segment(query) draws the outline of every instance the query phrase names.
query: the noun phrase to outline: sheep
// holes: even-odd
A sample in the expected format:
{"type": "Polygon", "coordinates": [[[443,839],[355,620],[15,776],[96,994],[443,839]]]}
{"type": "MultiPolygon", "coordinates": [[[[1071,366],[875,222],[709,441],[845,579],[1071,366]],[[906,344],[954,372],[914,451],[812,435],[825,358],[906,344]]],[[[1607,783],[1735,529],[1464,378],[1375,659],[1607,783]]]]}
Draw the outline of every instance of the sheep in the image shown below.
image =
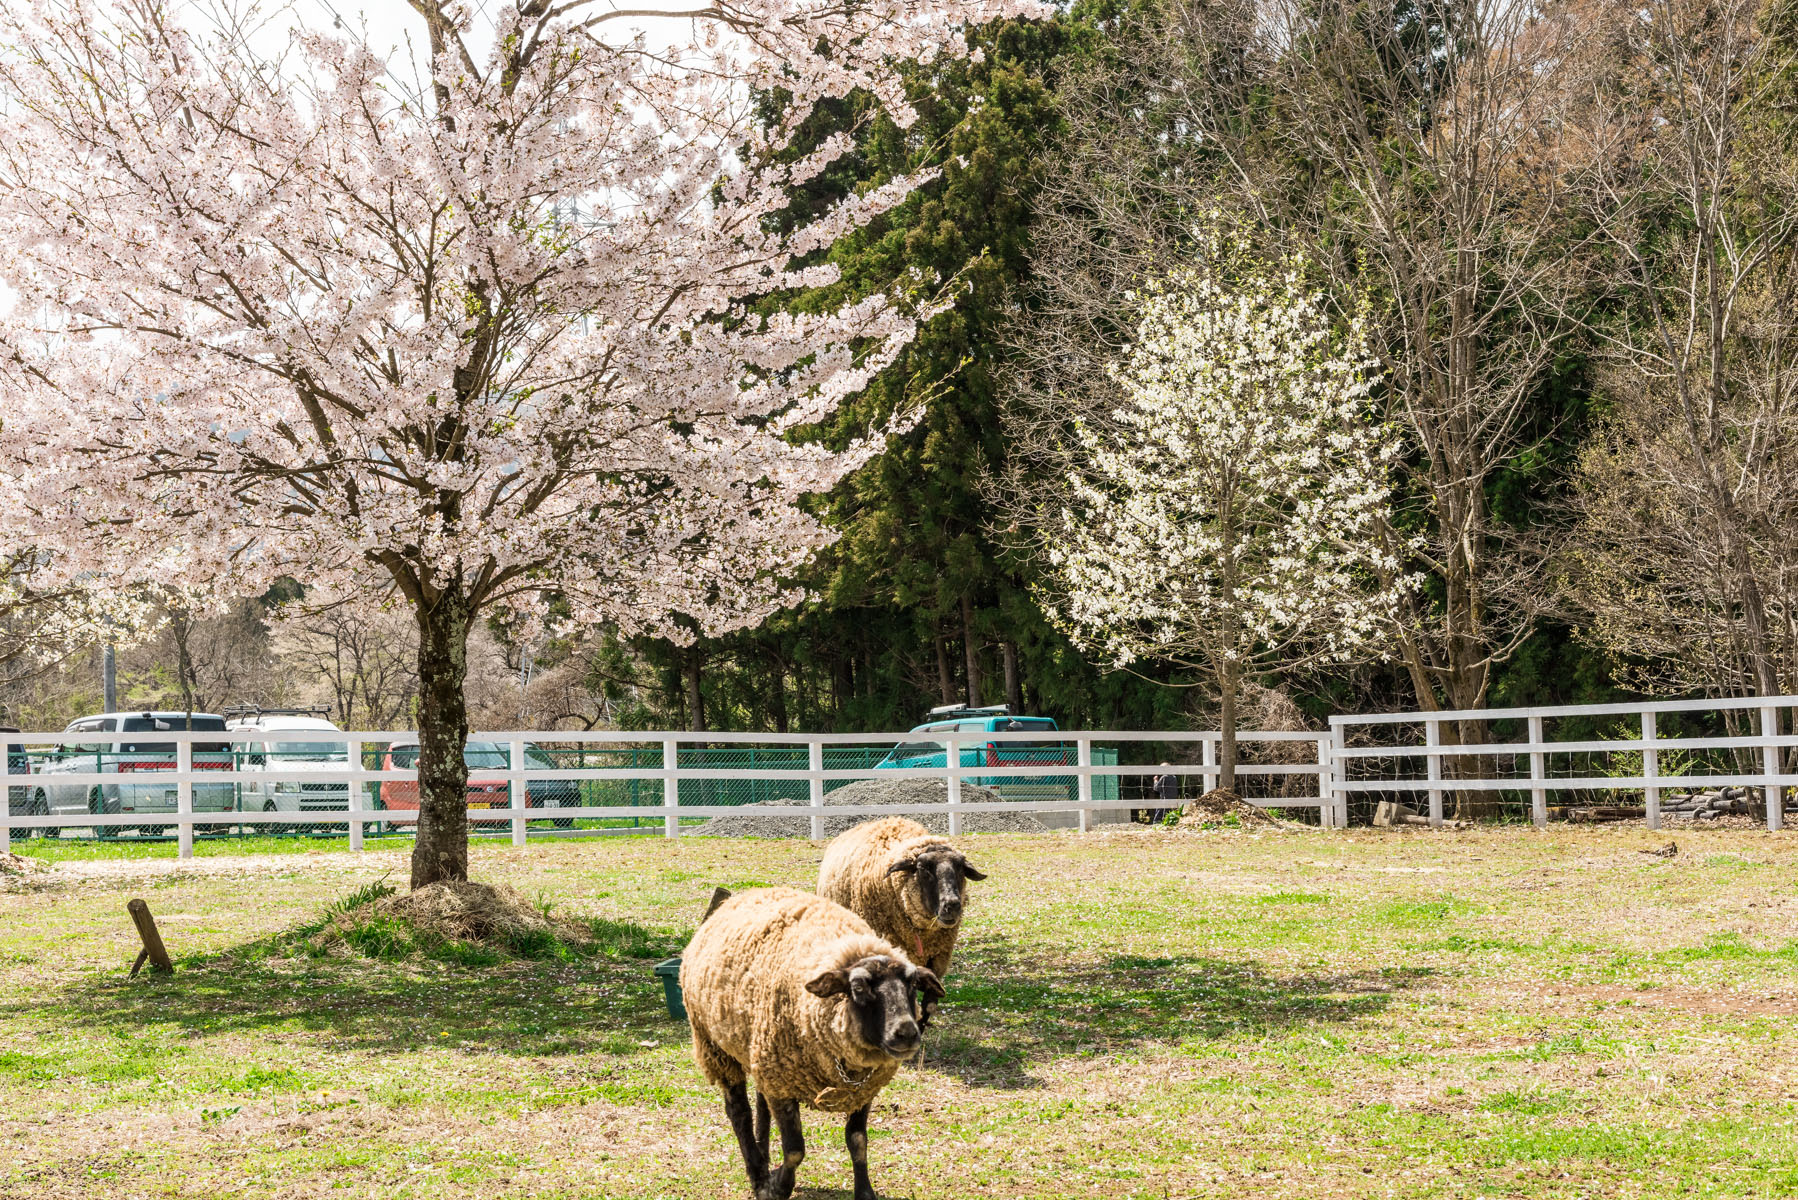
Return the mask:
{"type": "Polygon", "coordinates": [[[817,892],[860,915],[879,935],[902,947],[940,979],[946,977],[964,912],[964,882],[986,879],[948,840],[931,834],[912,819],[887,818],[858,825],[838,836],[829,846],[821,864],[817,892]]]}
{"type": "Polygon", "coordinates": [[[788,1200],[805,1151],[799,1117],[800,1105],[848,1115],[844,1134],[854,1170],[854,1200],[875,1200],[866,1166],[867,1122],[872,1100],[922,1044],[916,998],[939,999],[944,991],[937,977],[880,937],[860,917],[825,898],[790,888],[746,890],[727,899],[703,921],[683,954],[679,978],[692,1032],[695,1061],[710,1083],[719,1086],[756,1200],[788,1200]],[[783,1161],[769,1170],[769,1112],[780,1130],[783,1161]],[[752,1076],[756,1085],[756,1108],[752,1119],[744,1081],[752,1076]]]}

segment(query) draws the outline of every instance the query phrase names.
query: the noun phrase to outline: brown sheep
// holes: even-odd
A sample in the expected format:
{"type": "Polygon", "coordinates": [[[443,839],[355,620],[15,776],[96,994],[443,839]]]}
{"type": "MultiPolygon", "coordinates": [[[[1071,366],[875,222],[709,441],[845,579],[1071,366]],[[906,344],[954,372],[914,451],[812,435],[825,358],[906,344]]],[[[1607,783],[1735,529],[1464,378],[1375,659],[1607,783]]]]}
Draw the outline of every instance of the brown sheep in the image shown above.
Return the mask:
{"type": "Polygon", "coordinates": [[[964,915],[964,882],[986,879],[948,840],[931,834],[915,821],[897,817],[878,820],[856,826],[838,836],[827,849],[820,868],[818,893],[860,915],[879,935],[900,946],[940,978],[946,976],[964,915]]]}
{"type": "Polygon", "coordinates": [[[857,915],[826,899],[790,888],[754,889],[730,897],[704,920],[681,958],[680,982],[694,1038],[694,1057],[708,1080],[719,1086],[757,1200],[788,1200],[804,1151],[799,1105],[849,1114],[844,1134],[854,1168],[855,1200],[875,1200],[866,1167],[866,1128],[871,1101],[921,1045],[916,993],[930,1001],[943,994],[938,978],[881,938],[857,915]],[[769,1170],[769,1111],[780,1130],[784,1161],[769,1170]],[[756,1112],[751,1116],[745,1078],[756,1081],[756,1112]]]}

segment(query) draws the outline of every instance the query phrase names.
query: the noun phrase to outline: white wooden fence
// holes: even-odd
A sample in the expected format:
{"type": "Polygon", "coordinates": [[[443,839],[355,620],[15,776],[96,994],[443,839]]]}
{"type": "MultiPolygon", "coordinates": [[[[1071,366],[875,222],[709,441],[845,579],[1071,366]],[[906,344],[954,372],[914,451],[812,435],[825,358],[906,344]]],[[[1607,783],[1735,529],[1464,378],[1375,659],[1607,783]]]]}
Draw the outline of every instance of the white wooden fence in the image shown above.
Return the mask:
{"type": "Polygon", "coordinates": [[[1333,785],[1339,798],[1358,793],[1426,800],[1430,824],[1441,825],[1445,791],[1529,793],[1531,819],[1538,828],[1548,823],[1549,793],[1622,793],[1641,798],[1649,828],[1661,828],[1663,791],[1741,786],[1756,789],[1765,803],[1767,829],[1777,832],[1783,825],[1784,789],[1798,784],[1798,776],[1784,769],[1798,736],[1780,729],[1793,729],[1798,696],[1333,716],[1330,720],[1336,765],[1333,785]],[[1690,714],[1719,714],[1726,720],[1759,728],[1755,735],[1667,737],[1660,734],[1660,716],[1690,714]],[[1637,727],[1638,736],[1560,741],[1547,736],[1547,724],[1571,718],[1610,718],[1637,727]],[[1452,725],[1465,721],[1523,723],[1527,739],[1456,745],[1452,725]],[[1755,769],[1663,775],[1659,760],[1663,750],[1695,758],[1749,759],[1755,769]],[[1580,767],[1595,755],[1616,756],[1641,754],[1640,772],[1594,774],[1580,767]],[[1357,769],[1388,763],[1386,772],[1357,769]],[[1445,779],[1444,760],[1455,762],[1445,779]]]}
{"type": "MultiPolygon", "coordinates": [[[[470,780],[507,782],[509,807],[480,810],[475,818],[520,846],[529,838],[607,832],[542,828],[547,822],[651,817],[664,836],[680,837],[684,821],[718,816],[726,807],[692,800],[702,781],[803,781],[807,800],[756,806],[756,816],[808,816],[813,837],[822,837],[827,785],[856,779],[941,778],[947,781],[946,803],[896,806],[829,806],[829,816],[866,816],[946,812],[951,831],[960,832],[963,814],[992,811],[1070,814],[1078,829],[1157,804],[1153,798],[1094,798],[1094,779],[1145,779],[1164,770],[1147,763],[1094,763],[1094,748],[1146,743],[1197,745],[1199,762],[1164,769],[1214,788],[1218,775],[1218,733],[1150,731],[977,732],[840,734],[512,731],[473,735],[508,748],[507,768],[470,771],[470,780]],[[529,784],[546,780],[640,781],[660,794],[651,805],[528,806],[529,784]],[[525,748],[533,745],[648,748],[656,766],[555,768],[530,765],[525,748]],[[826,768],[826,748],[866,748],[870,758],[899,743],[922,740],[944,745],[943,766],[826,768]],[[755,746],[805,750],[806,767],[709,767],[681,765],[682,749],[755,746]],[[969,747],[1047,740],[1071,747],[1071,760],[1028,764],[960,761],[969,747]],[[1073,780],[1057,797],[979,802],[963,800],[967,779],[1023,784],[1033,780],[1073,780]]],[[[1798,787],[1798,775],[1785,764],[1798,756],[1798,730],[1798,696],[1334,716],[1327,733],[1243,732],[1244,748],[1297,744],[1280,761],[1239,763],[1244,783],[1278,784],[1291,775],[1315,779],[1315,791],[1296,796],[1247,796],[1263,807],[1317,809],[1320,826],[1340,828],[1349,823],[1351,797],[1419,800],[1433,825],[1443,822],[1445,796],[1452,792],[1528,793],[1531,819],[1544,826],[1553,792],[1639,796],[1650,828],[1661,827],[1661,794],[1672,788],[1750,787],[1765,799],[1767,828],[1781,829],[1785,788],[1798,787]],[[1671,738],[1661,735],[1658,718],[1674,713],[1720,714],[1759,733],[1671,738]],[[1609,718],[1634,726],[1634,736],[1561,740],[1549,737],[1548,726],[1572,718],[1609,718]],[[1455,744],[1460,721],[1520,724],[1528,739],[1455,744]],[[1737,768],[1676,775],[1661,773],[1661,753],[1733,758],[1737,768]],[[1641,755],[1639,772],[1597,774],[1579,768],[1591,755],[1641,755]]],[[[346,745],[345,769],[195,769],[194,743],[252,743],[268,735],[244,731],[157,732],[149,736],[176,747],[172,769],[37,774],[44,753],[82,733],[0,733],[0,764],[21,746],[33,757],[33,773],[0,775],[9,797],[8,816],[0,822],[0,852],[17,836],[51,828],[173,827],[182,857],[191,856],[195,830],[288,825],[347,829],[349,847],[360,850],[368,827],[392,821],[395,815],[370,804],[370,785],[417,780],[416,771],[364,768],[364,751],[415,740],[411,732],[359,731],[306,738],[346,745]],[[348,784],[347,810],[195,812],[195,785],[274,783],[348,784]],[[172,812],[31,813],[34,790],[52,781],[56,787],[162,786],[177,793],[172,812]]]]}
{"type": "MultiPolygon", "coordinates": [[[[805,781],[809,802],[757,806],[755,816],[809,816],[812,838],[822,838],[827,783],[857,779],[946,778],[946,804],[829,806],[831,817],[947,812],[950,831],[959,834],[963,815],[978,812],[1072,813],[1081,832],[1105,817],[1128,819],[1128,810],[1159,806],[1153,799],[1094,799],[1094,778],[1145,778],[1164,769],[1146,764],[1094,764],[1093,747],[1129,743],[1196,744],[1200,747],[1200,763],[1168,767],[1164,773],[1198,777],[1207,791],[1216,785],[1219,735],[1214,732],[1058,731],[1048,737],[1041,730],[1017,733],[975,732],[825,734],[521,731],[473,734],[470,739],[508,747],[508,768],[469,770],[469,781],[506,781],[510,807],[480,809],[473,819],[509,825],[512,844],[523,845],[529,837],[595,832],[540,828],[545,821],[658,817],[665,837],[680,837],[683,819],[716,817],[728,809],[716,804],[682,803],[683,786],[705,780],[805,781]],[[528,807],[529,783],[547,780],[632,780],[659,785],[661,803],[653,805],[528,807]],[[529,765],[525,748],[532,745],[660,748],[659,766],[550,768],[529,765]],[[680,765],[682,747],[758,746],[807,748],[808,767],[711,768],[680,765]],[[943,744],[943,766],[825,768],[826,747],[888,748],[907,741],[943,744]],[[964,802],[964,779],[1025,782],[1034,779],[1074,780],[1064,798],[964,802]],[[1006,742],[1071,746],[1073,762],[962,764],[963,750],[1006,742]]],[[[346,745],[345,769],[222,769],[194,762],[194,743],[243,745],[268,740],[269,734],[247,731],[158,731],[134,736],[175,746],[174,765],[165,769],[0,775],[11,797],[6,820],[0,822],[0,852],[9,849],[12,837],[40,829],[163,827],[176,829],[180,856],[191,857],[196,826],[202,830],[289,825],[346,827],[350,849],[362,849],[366,827],[392,821],[395,813],[370,806],[369,785],[417,780],[416,770],[364,768],[364,749],[416,741],[415,734],[389,731],[305,732],[305,740],[346,745]],[[277,782],[349,785],[347,810],[195,812],[194,787],[277,782]],[[175,789],[173,810],[129,813],[29,813],[41,787],[117,788],[121,784],[175,789]]],[[[1311,776],[1318,786],[1312,795],[1251,798],[1263,807],[1316,808],[1323,826],[1340,826],[1347,818],[1342,796],[1331,788],[1331,734],[1244,731],[1238,738],[1244,744],[1303,743],[1302,762],[1238,764],[1241,777],[1311,776]]],[[[20,745],[38,761],[60,743],[126,734],[0,733],[0,764],[20,745]]]]}

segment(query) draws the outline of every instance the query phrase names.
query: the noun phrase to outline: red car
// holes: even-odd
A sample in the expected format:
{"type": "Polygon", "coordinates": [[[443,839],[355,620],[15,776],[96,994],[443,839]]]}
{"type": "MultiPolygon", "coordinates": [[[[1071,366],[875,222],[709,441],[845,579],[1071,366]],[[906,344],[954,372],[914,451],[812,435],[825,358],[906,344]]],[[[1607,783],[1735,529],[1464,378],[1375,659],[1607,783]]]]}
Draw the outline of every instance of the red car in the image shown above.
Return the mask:
{"type": "MultiPolygon", "coordinates": [[[[385,811],[416,814],[419,808],[419,784],[416,779],[382,781],[379,791],[380,805],[385,811]]],[[[506,780],[470,780],[467,785],[467,804],[472,809],[509,808],[509,789],[506,780]]],[[[465,748],[465,762],[469,770],[498,771],[509,767],[507,748],[492,742],[468,742],[465,748]]],[[[382,770],[416,770],[419,756],[419,744],[402,742],[390,745],[382,757],[382,770]]],[[[416,824],[416,815],[408,819],[388,819],[389,826],[416,824]]],[[[509,817],[495,820],[471,821],[471,824],[493,825],[508,823],[509,817]]]]}

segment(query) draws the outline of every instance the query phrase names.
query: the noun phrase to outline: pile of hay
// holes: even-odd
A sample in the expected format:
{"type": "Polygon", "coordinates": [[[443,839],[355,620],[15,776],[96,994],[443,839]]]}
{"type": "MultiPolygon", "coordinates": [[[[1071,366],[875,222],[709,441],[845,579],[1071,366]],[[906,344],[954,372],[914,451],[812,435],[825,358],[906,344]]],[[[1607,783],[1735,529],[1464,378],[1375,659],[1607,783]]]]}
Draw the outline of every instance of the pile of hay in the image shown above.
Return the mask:
{"type": "Polygon", "coordinates": [[[470,882],[441,882],[376,901],[372,908],[378,913],[403,919],[417,931],[434,933],[453,940],[510,945],[539,937],[586,938],[584,926],[554,918],[509,886],[470,882]]]}
{"type": "MultiPolygon", "coordinates": [[[[947,781],[924,778],[858,780],[825,795],[824,806],[947,804],[947,781]]],[[[754,813],[757,807],[788,806],[796,801],[778,800],[740,806],[725,812],[690,831],[689,836],[788,838],[808,838],[812,835],[809,816],[759,816],[754,813]]],[[[1030,812],[974,812],[961,814],[961,828],[964,833],[1009,832],[1044,832],[1047,828],[1030,812]]],[[[880,818],[868,816],[826,816],[823,821],[824,838],[832,838],[860,823],[880,818]]],[[[948,835],[947,812],[903,813],[933,833],[948,835]]],[[[961,799],[966,803],[999,803],[1005,798],[990,788],[964,783],[961,799]]]]}
{"type": "Polygon", "coordinates": [[[372,957],[403,958],[452,946],[484,947],[526,957],[541,957],[556,947],[583,948],[593,940],[592,930],[585,924],[553,915],[509,886],[471,882],[439,882],[402,894],[382,884],[364,889],[328,909],[323,924],[308,939],[313,952],[338,953],[359,952],[372,957]]]}
{"type": "Polygon", "coordinates": [[[0,854],[0,875],[9,876],[26,876],[42,873],[49,869],[47,865],[35,858],[10,853],[0,854]]]}
{"type": "Polygon", "coordinates": [[[1276,826],[1281,824],[1265,810],[1245,801],[1233,791],[1219,787],[1191,801],[1181,811],[1178,823],[1180,828],[1204,828],[1228,825],[1249,826],[1276,826]]]}

